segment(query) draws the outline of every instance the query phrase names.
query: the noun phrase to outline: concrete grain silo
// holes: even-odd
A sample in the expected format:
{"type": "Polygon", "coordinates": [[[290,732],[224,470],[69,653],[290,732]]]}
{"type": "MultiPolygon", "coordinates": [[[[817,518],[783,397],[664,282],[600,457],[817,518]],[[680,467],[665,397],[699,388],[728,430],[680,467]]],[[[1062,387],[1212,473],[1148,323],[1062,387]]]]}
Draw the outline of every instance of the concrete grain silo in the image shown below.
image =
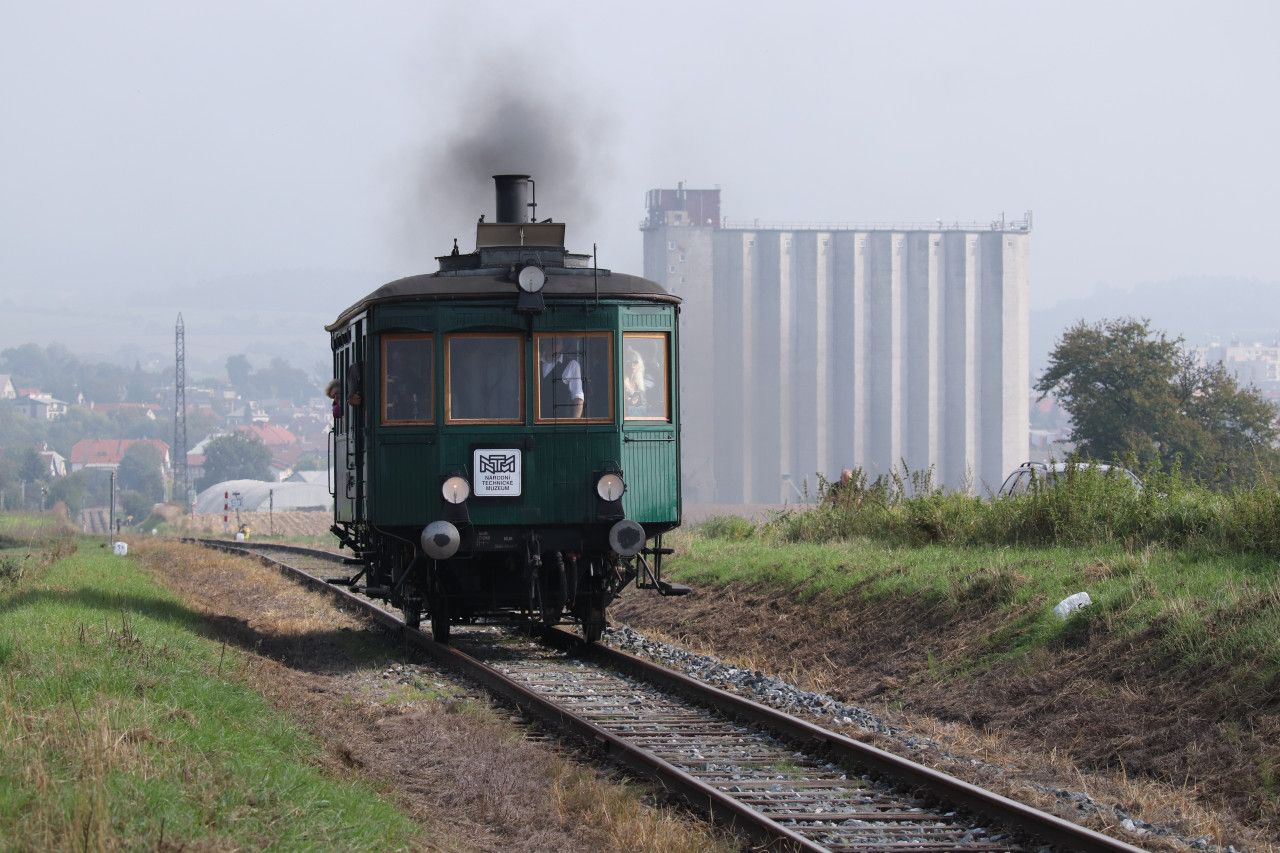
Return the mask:
{"type": "Polygon", "coordinates": [[[728,223],[720,215],[720,191],[679,188],[650,190],[644,224],[644,274],[682,297],[682,404],[686,499],[692,502],[743,503],[793,502],[816,488],[816,473],[834,479],[843,467],[860,467],[873,477],[905,464],[911,470],[933,469],[937,483],[982,494],[996,489],[1010,469],[1025,460],[1028,450],[1028,257],[1030,217],[1015,222],[846,225],[728,223]]]}

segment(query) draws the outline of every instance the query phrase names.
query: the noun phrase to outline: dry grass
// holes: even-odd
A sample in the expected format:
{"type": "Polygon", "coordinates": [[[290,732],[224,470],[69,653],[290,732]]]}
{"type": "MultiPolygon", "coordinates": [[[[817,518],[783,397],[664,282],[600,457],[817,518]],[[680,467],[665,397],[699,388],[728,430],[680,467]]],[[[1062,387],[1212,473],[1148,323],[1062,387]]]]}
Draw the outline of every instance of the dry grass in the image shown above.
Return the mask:
{"type": "MultiPolygon", "coordinates": [[[[277,538],[324,538],[337,543],[328,530],[333,523],[333,512],[321,512],[283,511],[271,514],[264,512],[241,512],[238,519],[250,527],[254,538],[267,537],[273,535],[277,538]]],[[[226,532],[234,533],[237,528],[237,515],[233,512],[228,514],[228,522],[224,526],[222,514],[205,514],[179,518],[173,522],[174,529],[184,535],[219,536],[226,532]]]]}
{"type": "Polygon", "coordinates": [[[146,778],[151,761],[137,745],[151,739],[149,728],[136,726],[125,728],[113,718],[113,706],[77,707],[71,715],[62,707],[32,712],[10,700],[16,694],[11,682],[0,704],[0,738],[12,756],[27,756],[26,760],[14,764],[19,770],[12,782],[30,798],[24,815],[23,844],[33,849],[57,850],[66,849],[103,850],[114,847],[118,836],[110,824],[107,781],[110,773],[136,774],[146,778]],[[49,761],[49,756],[62,756],[62,761],[49,761]]]}
{"type": "Polygon", "coordinates": [[[327,601],[252,560],[172,543],[140,542],[135,552],[156,577],[209,617],[218,629],[248,652],[237,655],[246,662],[238,676],[325,741],[331,773],[353,773],[374,780],[408,812],[433,825],[452,827],[451,835],[426,841],[431,850],[555,850],[576,849],[684,851],[727,850],[735,848],[680,812],[647,804],[638,788],[607,779],[523,737],[523,731],[441,672],[429,677],[449,685],[440,695],[407,697],[379,675],[389,662],[411,661],[422,671],[428,666],[353,614],[342,613],[327,601]]]}

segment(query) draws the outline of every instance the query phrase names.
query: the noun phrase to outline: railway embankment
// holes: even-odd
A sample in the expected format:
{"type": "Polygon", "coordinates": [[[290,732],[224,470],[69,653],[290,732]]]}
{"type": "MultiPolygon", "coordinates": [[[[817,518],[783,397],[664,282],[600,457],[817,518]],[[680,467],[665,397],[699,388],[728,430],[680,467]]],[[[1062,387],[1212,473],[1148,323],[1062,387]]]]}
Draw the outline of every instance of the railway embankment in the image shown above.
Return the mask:
{"type": "MultiPolygon", "coordinates": [[[[849,726],[879,745],[1050,808],[1101,809],[1144,825],[1172,828],[1179,837],[1267,850],[1280,830],[1280,578],[1266,549],[1223,547],[1206,528],[1197,544],[1110,536],[1045,538],[1024,544],[989,542],[942,543],[889,530],[883,515],[908,511],[881,506],[879,526],[862,518],[857,535],[847,535],[853,509],[832,504],[812,510],[813,518],[787,513],[763,524],[723,517],[668,539],[677,552],[666,564],[669,577],[694,586],[694,595],[672,601],[630,591],[612,613],[613,621],[718,656],[756,684],[775,676],[871,712],[872,725],[844,711],[849,726]],[[1061,618],[1053,606],[1078,592],[1088,592],[1092,603],[1061,618]]],[[[1013,513],[1018,506],[961,511],[1013,513]]],[[[991,520],[966,518],[967,530],[991,520]]]]}
{"type": "MultiPolygon", "coordinates": [[[[335,845],[360,850],[409,845],[417,825],[367,783],[326,774],[323,749],[301,728],[275,712],[249,684],[255,676],[253,659],[219,642],[201,616],[150,579],[133,560],[117,557],[100,542],[59,540],[48,559],[35,559],[0,589],[0,737],[0,836],[17,849],[78,849],[305,846],[335,845]]],[[[6,559],[46,553],[46,543],[27,540],[5,550],[6,559]]]]}

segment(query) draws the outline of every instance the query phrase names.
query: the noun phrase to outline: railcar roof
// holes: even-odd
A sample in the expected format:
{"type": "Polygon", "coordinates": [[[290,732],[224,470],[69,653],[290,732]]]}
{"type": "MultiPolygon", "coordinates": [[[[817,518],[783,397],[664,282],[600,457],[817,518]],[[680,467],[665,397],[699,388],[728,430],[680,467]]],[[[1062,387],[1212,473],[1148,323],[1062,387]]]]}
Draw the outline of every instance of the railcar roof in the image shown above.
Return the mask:
{"type": "MultiPolygon", "coordinates": [[[[355,315],[371,306],[390,302],[435,301],[461,299],[510,298],[514,309],[518,289],[506,269],[496,270],[469,270],[464,273],[436,273],[411,276],[390,282],[377,289],[343,311],[335,322],[326,327],[330,332],[339,328],[355,315]]],[[[655,282],[644,278],[601,269],[596,276],[591,269],[552,268],[545,268],[546,280],[543,292],[548,300],[593,298],[597,293],[601,299],[633,299],[673,304],[682,301],[655,282]]]]}

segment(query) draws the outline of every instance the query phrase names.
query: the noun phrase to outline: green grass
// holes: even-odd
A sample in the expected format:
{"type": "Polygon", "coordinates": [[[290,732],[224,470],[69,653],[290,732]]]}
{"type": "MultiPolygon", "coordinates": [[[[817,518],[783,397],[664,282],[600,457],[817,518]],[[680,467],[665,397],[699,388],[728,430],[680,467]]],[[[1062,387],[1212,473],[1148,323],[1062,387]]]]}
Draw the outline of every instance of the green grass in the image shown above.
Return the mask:
{"type": "Polygon", "coordinates": [[[1241,681],[1259,687],[1280,684],[1280,580],[1272,560],[1260,555],[1170,549],[1158,546],[1127,548],[1121,544],[1029,546],[894,545],[864,537],[832,542],[790,542],[767,526],[745,539],[738,528],[717,522],[710,532],[731,531],[726,539],[700,532],[674,537],[678,552],[665,563],[671,578],[701,586],[741,586],[785,590],[800,599],[836,599],[846,595],[955,616],[995,613],[999,627],[987,634],[966,659],[938,663],[939,670],[964,671],[1023,656],[1035,649],[1072,644],[1095,630],[1131,636],[1154,628],[1173,666],[1187,669],[1238,670],[1241,681]],[[1060,599],[1087,590],[1095,603],[1064,621],[1050,611],[1060,599]]]}
{"type": "Polygon", "coordinates": [[[1146,472],[1147,488],[1137,491],[1119,473],[1083,468],[1070,470],[1054,487],[1034,490],[1025,496],[990,501],[934,487],[928,473],[898,474],[869,483],[858,473],[850,484],[836,486],[820,482],[820,503],[810,510],[781,512],[764,527],[769,536],[792,542],[826,542],[862,537],[897,545],[1044,546],[1121,544],[1129,547],[1152,544],[1178,549],[1257,554],[1280,560],[1280,491],[1271,482],[1219,493],[1182,478],[1178,473],[1146,472]]]}
{"type": "Polygon", "coordinates": [[[84,544],[72,555],[0,592],[0,791],[0,846],[35,849],[181,846],[259,848],[393,849],[409,846],[417,827],[366,784],[329,778],[317,768],[322,748],[309,735],[271,710],[262,697],[239,681],[242,656],[201,635],[202,619],[145,576],[128,558],[117,558],[95,544],[84,544]]]}

